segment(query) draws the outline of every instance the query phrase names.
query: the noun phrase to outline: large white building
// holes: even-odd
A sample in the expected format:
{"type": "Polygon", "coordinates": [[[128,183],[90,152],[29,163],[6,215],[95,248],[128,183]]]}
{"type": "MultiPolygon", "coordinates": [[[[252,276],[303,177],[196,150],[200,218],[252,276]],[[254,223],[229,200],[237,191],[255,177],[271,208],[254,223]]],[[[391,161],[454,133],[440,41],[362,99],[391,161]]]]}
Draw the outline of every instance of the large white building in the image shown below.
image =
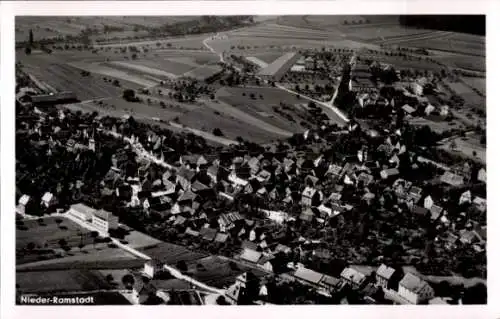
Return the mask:
{"type": "Polygon", "coordinates": [[[71,205],[70,209],[67,212],[67,214],[71,215],[79,219],[84,221],[91,222],[95,213],[96,210],[84,204],[80,203],[72,205],[71,205]]]}
{"type": "Polygon", "coordinates": [[[107,211],[100,209],[102,210],[99,210],[95,211],[92,217],[92,225],[103,234],[108,234],[109,230],[110,229],[114,229],[118,228],[118,217],[107,211]]]}

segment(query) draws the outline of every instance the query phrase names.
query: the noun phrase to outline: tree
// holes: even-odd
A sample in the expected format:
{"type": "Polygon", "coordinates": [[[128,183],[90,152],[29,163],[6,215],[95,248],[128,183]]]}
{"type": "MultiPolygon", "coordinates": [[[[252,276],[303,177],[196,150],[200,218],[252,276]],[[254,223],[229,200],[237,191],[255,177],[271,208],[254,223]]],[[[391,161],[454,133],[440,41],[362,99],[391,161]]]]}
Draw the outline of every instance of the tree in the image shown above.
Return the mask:
{"type": "Polygon", "coordinates": [[[181,260],[182,261],[178,261],[176,265],[178,269],[182,272],[184,272],[188,270],[188,269],[187,265],[185,261],[181,260]]]}
{"type": "Polygon", "coordinates": [[[114,278],[112,274],[108,274],[106,277],[106,281],[109,283],[112,283],[114,280],[114,278]]]}
{"type": "Polygon", "coordinates": [[[216,128],[213,130],[213,135],[217,136],[221,137],[219,136],[224,136],[223,132],[220,130],[222,129],[216,128]]]}
{"type": "Polygon", "coordinates": [[[31,49],[28,45],[25,49],[25,53],[26,55],[30,55],[31,53],[31,49]]]}
{"type": "Polygon", "coordinates": [[[58,242],[58,244],[62,247],[64,247],[68,245],[67,241],[64,239],[60,239],[58,242]]]}
{"type": "Polygon", "coordinates": [[[224,296],[221,295],[217,297],[216,301],[217,305],[229,305],[229,304],[224,296]]]}
{"type": "Polygon", "coordinates": [[[60,218],[56,218],[55,221],[58,226],[60,226],[60,224],[64,221],[60,218]]]}
{"type": "Polygon", "coordinates": [[[32,251],[35,247],[35,243],[31,242],[29,242],[26,247],[27,250],[32,251]]]}
{"type": "Polygon", "coordinates": [[[136,60],[138,56],[137,55],[136,53],[133,53],[131,57],[133,60],[136,60]]]}
{"type": "Polygon", "coordinates": [[[135,283],[135,279],[134,279],[133,275],[129,274],[127,274],[122,277],[122,282],[126,289],[131,290],[132,290],[135,283]]]}
{"type": "Polygon", "coordinates": [[[125,99],[127,101],[136,101],[135,91],[131,89],[127,89],[123,91],[123,99],[125,99]]]}
{"type": "Polygon", "coordinates": [[[33,46],[34,38],[32,29],[30,29],[29,34],[29,47],[31,48],[33,46]]]}

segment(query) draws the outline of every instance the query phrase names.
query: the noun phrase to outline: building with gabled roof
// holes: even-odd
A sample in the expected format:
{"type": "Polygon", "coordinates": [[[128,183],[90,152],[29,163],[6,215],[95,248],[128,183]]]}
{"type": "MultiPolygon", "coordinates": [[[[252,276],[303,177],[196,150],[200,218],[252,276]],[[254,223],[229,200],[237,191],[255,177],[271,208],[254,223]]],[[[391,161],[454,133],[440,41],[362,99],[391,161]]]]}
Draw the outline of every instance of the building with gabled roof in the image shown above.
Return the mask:
{"type": "Polygon", "coordinates": [[[402,280],[399,283],[398,293],[402,298],[406,300],[410,303],[415,305],[420,304],[433,298],[434,296],[434,291],[432,287],[428,283],[417,276],[411,273],[406,273],[402,280]]]}

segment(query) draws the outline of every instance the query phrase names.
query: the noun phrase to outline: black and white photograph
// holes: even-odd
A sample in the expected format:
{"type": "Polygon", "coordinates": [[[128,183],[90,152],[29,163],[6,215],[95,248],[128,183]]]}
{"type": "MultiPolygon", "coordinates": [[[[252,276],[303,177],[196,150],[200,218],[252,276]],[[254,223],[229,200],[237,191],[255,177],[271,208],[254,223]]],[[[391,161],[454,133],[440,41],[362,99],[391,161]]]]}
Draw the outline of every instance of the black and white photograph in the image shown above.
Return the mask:
{"type": "Polygon", "coordinates": [[[487,305],[486,82],[486,15],[336,15],[15,16],[15,126],[15,304],[25,306],[48,305],[394,305],[487,305]]]}

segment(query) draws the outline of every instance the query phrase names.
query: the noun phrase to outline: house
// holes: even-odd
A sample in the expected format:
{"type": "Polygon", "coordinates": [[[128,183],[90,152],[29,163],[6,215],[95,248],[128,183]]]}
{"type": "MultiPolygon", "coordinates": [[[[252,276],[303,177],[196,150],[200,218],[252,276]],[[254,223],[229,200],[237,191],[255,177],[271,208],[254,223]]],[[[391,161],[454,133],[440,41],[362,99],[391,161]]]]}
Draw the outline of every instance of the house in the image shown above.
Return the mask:
{"type": "Polygon", "coordinates": [[[144,275],[145,275],[151,279],[155,278],[156,276],[164,270],[164,263],[157,259],[153,259],[145,262],[143,271],[144,275]]]}
{"type": "Polygon", "coordinates": [[[413,203],[418,203],[422,196],[422,188],[416,186],[412,186],[409,191],[408,194],[408,198],[406,199],[410,199],[413,200],[413,203]]]}
{"type": "Polygon", "coordinates": [[[487,203],[486,199],[476,196],[473,201],[473,203],[481,212],[485,212],[487,208],[487,203]]]}
{"type": "Polygon", "coordinates": [[[259,171],[261,167],[260,159],[257,157],[253,157],[248,160],[247,164],[250,168],[250,173],[252,176],[257,174],[259,171]]]}
{"type": "Polygon", "coordinates": [[[218,232],[214,240],[215,242],[223,244],[226,242],[229,237],[229,234],[225,233],[222,233],[218,232]]]}
{"type": "Polygon", "coordinates": [[[358,271],[353,268],[348,267],[343,270],[341,274],[341,278],[344,282],[345,283],[350,285],[355,289],[359,288],[365,283],[366,277],[364,274],[358,271]]]}
{"type": "Polygon", "coordinates": [[[245,294],[247,283],[247,273],[242,274],[236,278],[236,282],[227,289],[225,295],[230,304],[236,305],[240,303],[241,297],[245,294]]]}
{"type": "Polygon", "coordinates": [[[43,196],[41,201],[41,205],[46,208],[50,208],[49,207],[54,205],[57,204],[57,200],[55,196],[50,192],[46,192],[43,196]]]}
{"type": "Polygon", "coordinates": [[[319,286],[324,275],[320,273],[304,267],[298,267],[296,271],[295,271],[293,275],[298,281],[303,283],[306,284],[312,284],[318,286],[319,286]]]}
{"type": "Polygon", "coordinates": [[[478,235],[476,231],[471,231],[463,229],[463,230],[460,231],[460,236],[459,241],[464,244],[473,244],[477,242],[481,241],[481,237],[478,235]]]}
{"type": "Polygon", "coordinates": [[[228,177],[228,181],[232,183],[233,185],[237,186],[241,186],[243,187],[247,186],[248,182],[246,179],[241,178],[237,176],[235,172],[232,172],[228,177]]]}
{"type": "Polygon", "coordinates": [[[242,253],[239,257],[243,260],[252,263],[257,263],[260,259],[262,257],[262,253],[252,249],[246,248],[244,248],[242,253]]]}
{"type": "Polygon", "coordinates": [[[431,196],[429,194],[424,200],[424,208],[428,209],[432,209],[431,208],[434,204],[434,202],[431,196]]]}
{"type": "Polygon", "coordinates": [[[181,167],[177,173],[176,179],[176,183],[181,186],[183,190],[189,190],[196,174],[197,173],[193,170],[188,169],[184,167],[181,167]]]}
{"type": "Polygon", "coordinates": [[[299,217],[299,219],[306,222],[310,222],[314,219],[315,215],[315,214],[312,208],[310,207],[304,210],[303,210],[299,217]]]}
{"type": "Polygon", "coordinates": [[[402,108],[402,110],[406,113],[410,115],[414,113],[416,110],[412,107],[407,104],[405,104],[402,108]]]}
{"type": "Polygon", "coordinates": [[[441,206],[433,204],[430,209],[431,219],[434,220],[438,219],[444,211],[444,210],[441,206]]]}
{"type": "Polygon", "coordinates": [[[202,228],[201,228],[199,232],[202,239],[210,242],[214,241],[215,238],[217,234],[217,230],[212,228],[206,227],[202,228]]]}
{"type": "Polygon", "coordinates": [[[463,193],[462,194],[459,200],[459,205],[468,204],[470,204],[472,201],[472,196],[470,190],[468,190],[463,193]]]}
{"type": "Polygon", "coordinates": [[[185,231],[185,234],[193,237],[197,237],[201,234],[199,232],[194,230],[189,227],[187,227],[185,231]]]}
{"type": "Polygon", "coordinates": [[[380,172],[380,175],[382,179],[386,179],[395,177],[395,176],[399,175],[399,170],[396,168],[391,168],[389,169],[385,169],[380,172]]]}
{"type": "Polygon", "coordinates": [[[436,107],[430,104],[428,104],[425,109],[424,111],[427,116],[429,116],[436,108],[436,107]]]}
{"type": "Polygon", "coordinates": [[[261,170],[257,175],[256,177],[258,181],[262,183],[265,182],[269,181],[269,180],[271,177],[271,173],[269,171],[265,170],[261,170]]]}
{"type": "Polygon", "coordinates": [[[114,229],[118,228],[118,216],[113,215],[112,213],[101,209],[102,210],[99,210],[95,211],[92,217],[92,226],[93,226],[99,231],[103,234],[108,234],[109,230],[110,229],[114,229]]]}
{"type": "Polygon", "coordinates": [[[291,248],[287,246],[282,244],[278,244],[274,250],[275,255],[276,254],[282,252],[280,253],[289,254],[293,251],[292,250],[291,248]]]}
{"type": "Polygon", "coordinates": [[[207,174],[210,178],[212,181],[212,183],[217,183],[219,175],[219,166],[214,164],[207,169],[207,174]]]}
{"type": "Polygon", "coordinates": [[[265,254],[262,254],[261,258],[258,260],[257,265],[268,272],[272,273],[273,271],[273,266],[271,262],[274,258],[274,256],[265,254]]]}
{"type": "Polygon", "coordinates": [[[303,190],[302,194],[301,203],[304,206],[311,206],[313,201],[313,198],[316,193],[316,190],[313,188],[309,186],[308,186],[303,190]]]}
{"type": "Polygon", "coordinates": [[[415,305],[420,304],[429,300],[434,297],[434,291],[432,287],[428,283],[417,276],[411,273],[406,273],[402,280],[399,282],[398,293],[400,297],[401,297],[410,303],[415,305]]]}
{"type": "Polygon", "coordinates": [[[26,212],[26,208],[28,205],[30,201],[30,196],[25,194],[23,195],[22,195],[18,202],[18,204],[15,211],[21,214],[25,214],[26,212]]]}
{"type": "Polygon", "coordinates": [[[305,65],[304,63],[306,69],[309,70],[313,70],[315,67],[315,60],[310,56],[308,57],[304,60],[305,65]]]}
{"type": "Polygon", "coordinates": [[[239,213],[235,212],[231,213],[229,213],[220,215],[218,219],[218,223],[221,231],[227,231],[235,227],[235,222],[242,220],[243,220],[243,218],[239,213]]]}
{"type": "Polygon", "coordinates": [[[487,177],[486,170],[483,168],[481,168],[478,172],[478,173],[477,177],[478,181],[485,183],[486,183],[486,179],[487,177]]]}
{"type": "Polygon", "coordinates": [[[445,183],[451,186],[457,187],[463,185],[464,183],[464,177],[454,173],[450,171],[446,171],[441,177],[440,179],[442,183],[445,183]]]}
{"type": "Polygon", "coordinates": [[[340,279],[332,276],[326,275],[324,275],[320,281],[319,285],[328,290],[328,291],[337,292],[341,290],[344,286],[344,282],[340,279]]]}
{"type": "Polygon", "coordinates": [[[442,105],[440,109],[440,116],[445,117],[447,117],[449,114],[449,106],[445,105],[442,105]]]}
{"type": "Polygon", "coordinates": [[[374,178],[373,176],[364,172],[358,176],[358,182],[362,182],[364,186],[368,186],[369,185],[373,182],[374,178]]]}
{"type": "Polygon", "coordinates": [[[395,269],[384,264],[380,265],[376,272],[376,281],[377,285],[385,289],[391,289],[395,288],[397,289],[399,279],[397,275],[397,273],[395,269]]]}

